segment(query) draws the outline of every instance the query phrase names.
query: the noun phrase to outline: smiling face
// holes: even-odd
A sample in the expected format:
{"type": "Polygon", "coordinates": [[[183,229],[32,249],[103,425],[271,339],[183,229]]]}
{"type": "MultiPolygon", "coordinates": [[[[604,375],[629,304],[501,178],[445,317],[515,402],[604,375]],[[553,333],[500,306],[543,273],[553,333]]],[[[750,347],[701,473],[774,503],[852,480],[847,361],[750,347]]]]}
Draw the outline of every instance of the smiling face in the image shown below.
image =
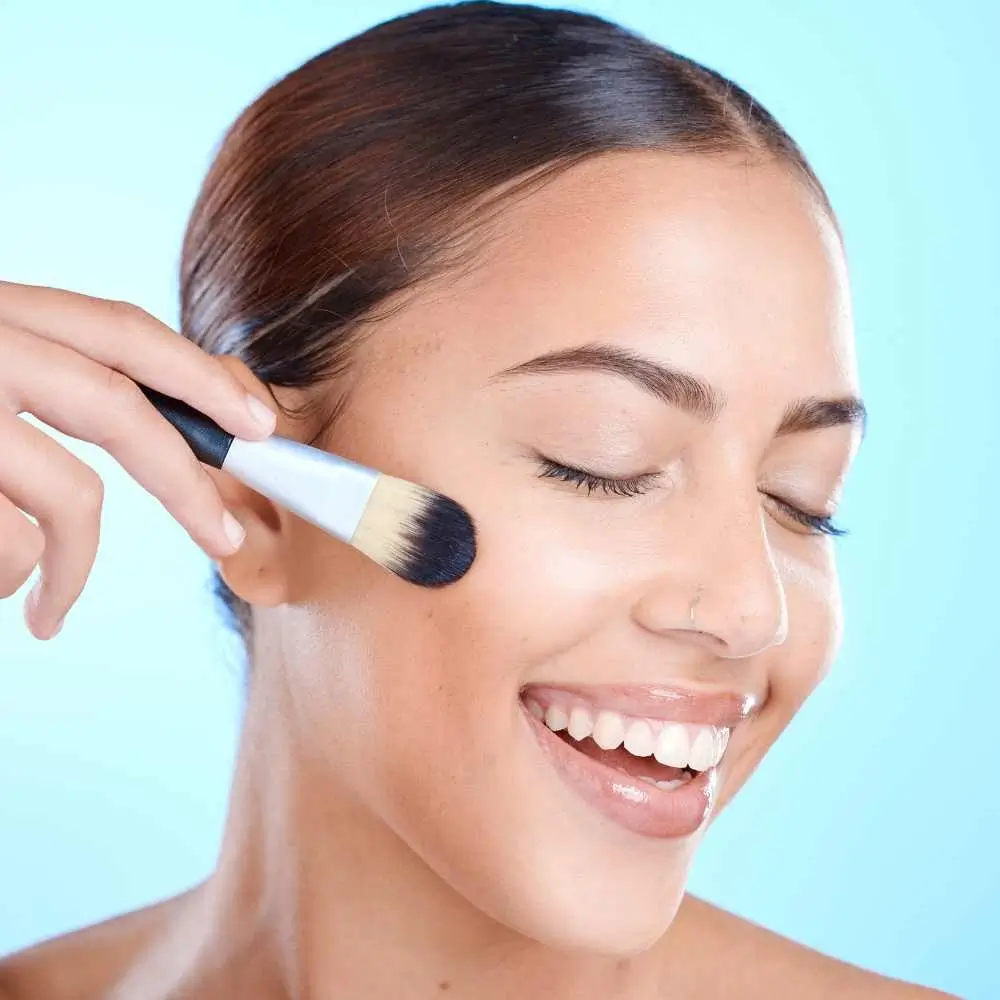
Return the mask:
{"type": "Polygon", "coordinates": [[[351,402],[324,446],[452,496],[473,513],[480,553],[465,579],[439,591],[409,586],[300,520],[283,517],[281,559],[287,578],[282,606],[256,612],[260,649],[282,651],[255,664],[256,671],[283,671],[296,702],[297,739],[329,777],[329,789],[344,789],[475,907],[524,934],[546,941],[616,952],[639,951],[665,932],[680,901],[692,856],[712,816],[740,788],[829,666],[839,640],[840,612],[832,543],[819,520],[831,513],[859,434],[844,403],[802,405],[802,399],[842,400],[857,394],[845,263],[835,230],[797,179],[780,166],[643,151],[590,159],[505,209],[498,230],[476,268],[425,287],[358,349],[351,402]],[[660,763],[611,749],[605,759],[585,730],[608,710],[601,735],[645,721],[653,741],[669,721],[732,729],[722,762],[697,779],[698,789],[657,789],[635,775],[660,763]],[[538,723],[535,714],[577,708],[578,751],[538,723]],[[576,469],[617,482],[582,481],[576,469]]]}

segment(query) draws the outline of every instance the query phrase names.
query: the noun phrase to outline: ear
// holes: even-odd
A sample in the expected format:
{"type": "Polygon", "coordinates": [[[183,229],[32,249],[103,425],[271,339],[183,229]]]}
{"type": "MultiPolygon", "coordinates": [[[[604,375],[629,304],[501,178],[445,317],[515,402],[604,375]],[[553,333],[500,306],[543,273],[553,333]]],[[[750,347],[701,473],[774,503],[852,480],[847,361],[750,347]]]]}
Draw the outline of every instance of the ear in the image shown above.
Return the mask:
{"type": "MultiPolygon", "coordinates": [[[[288,591],[288,580],[283,553],[289,515],[271,501],[240,482],[227,472],[207,468],[220,493],[227,508],[238,520],[246,532],[245,541],[237,552],[230,556],[217,560],[220,575],[233,593],[250,605],[276,606],[286,602],[288,591]]],[[[267,387],[237,357],[223,356],[218,359],[237,377],[248,390],[268,406],[278,411],[278,424],[274,433],[295,436],[267,387]]]]}

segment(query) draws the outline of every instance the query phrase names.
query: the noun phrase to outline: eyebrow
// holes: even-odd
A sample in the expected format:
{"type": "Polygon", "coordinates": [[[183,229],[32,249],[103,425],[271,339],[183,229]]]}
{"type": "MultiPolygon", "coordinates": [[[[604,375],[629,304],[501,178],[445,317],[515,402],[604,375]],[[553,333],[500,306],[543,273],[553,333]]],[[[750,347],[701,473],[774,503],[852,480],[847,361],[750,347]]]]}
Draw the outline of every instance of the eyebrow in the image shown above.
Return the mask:
{"type": "MultiPolygon", "coordinates": [[[[724,395],[704,380],[688,372],[670,367],[614,345],[589,344],[546,353],[496,373],[490,378],[490,382],[528,374],[559,374],[583,371],[598,371],[623,377],[666,404],[676,407],[706,422],[715,421],[727,405],[724,395]]],[[[863,436],[867,423],[867,410],[862,400],[854,396],[828,398],[810,396],[795,401],[786,407],[775,434],[779,436],[844,425],[859,427],[863,436]]]]}

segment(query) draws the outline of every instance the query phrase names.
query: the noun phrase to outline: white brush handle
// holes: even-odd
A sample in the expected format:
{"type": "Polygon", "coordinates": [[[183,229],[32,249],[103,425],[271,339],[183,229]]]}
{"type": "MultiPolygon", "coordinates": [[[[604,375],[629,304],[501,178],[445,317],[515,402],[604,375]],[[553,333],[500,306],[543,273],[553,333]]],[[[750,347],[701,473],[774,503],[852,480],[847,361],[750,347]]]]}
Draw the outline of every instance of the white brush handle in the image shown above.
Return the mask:
{"type": "Polygon", "coordinates": [[[209,418],[187,404],[137,383],[148,399],[184,438],[200,461],[215,468],[223,469],[258,492],[343,541],[350,543],[361,520],[380,472],[287,438],[276,436],[256,442],[235,438],[209,418]]]}
{"type": "Polygon", "coordinates": [[[255,490],[306,520],[346,542],[350,542],[363,516],[372,492],[380,474],[375,470],[287,438],[274,436],[262,441],[233,440],[221,468],[255,490]]]}

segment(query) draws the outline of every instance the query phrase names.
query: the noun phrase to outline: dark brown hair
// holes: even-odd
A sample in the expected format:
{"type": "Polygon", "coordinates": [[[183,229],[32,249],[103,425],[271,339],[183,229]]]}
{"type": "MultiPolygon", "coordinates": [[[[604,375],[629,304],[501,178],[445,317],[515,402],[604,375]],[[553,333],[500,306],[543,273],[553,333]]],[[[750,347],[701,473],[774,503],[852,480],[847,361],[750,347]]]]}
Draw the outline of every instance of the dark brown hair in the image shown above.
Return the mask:
{"type": "MultiPolygon", "coordinates": [[[[398,294],[458,263],[472,251],[470,237],[513,190],[536,183],[594,154],[640,149],[778,160],[797,172],[833,219],[827,197],[800,150],[773,117],[741,87],[706,67],[596,16],[517,4],[472,2],[430,7],[383,23],[320,54],[273,85],[242,113],[224,138],[195,205],[185,237],[181,263],[181,325],[183,333],[211,353],[237,355],[264,383],[285,387],[336,386],[362,329],[399,299],[398,294]]],[[[250,610],[217,577],[216,590],[245,641],[250,633],[250,610]]],[[[345,400],[328,394],[327,427],[345,400]]]]}

